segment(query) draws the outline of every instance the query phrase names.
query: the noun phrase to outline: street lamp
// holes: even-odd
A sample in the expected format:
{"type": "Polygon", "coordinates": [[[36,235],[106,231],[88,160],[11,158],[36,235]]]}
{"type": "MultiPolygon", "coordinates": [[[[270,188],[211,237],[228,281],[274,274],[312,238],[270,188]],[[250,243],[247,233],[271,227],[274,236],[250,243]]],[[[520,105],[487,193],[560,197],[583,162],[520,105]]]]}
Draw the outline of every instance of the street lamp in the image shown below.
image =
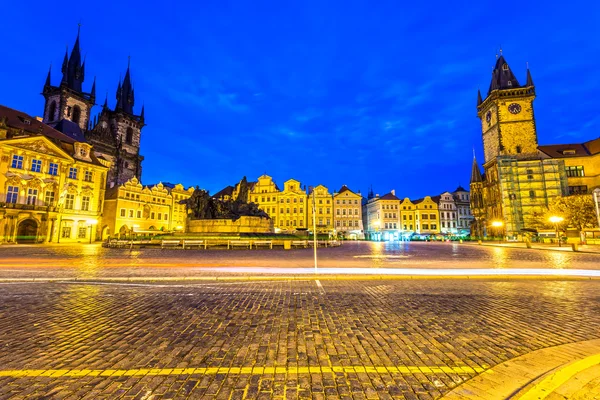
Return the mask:
{"type": "Polygon", "coordinates": [[[561,246],[561,241],[558,232],[558,225],[565,220],[563,219],[565,218],[558,216],[551,216],[549,219],[551,223],[555,224],[555,233],[559,246],[560,248],[561,246]]]}
{"type": "Polygon", "coordinates": [[[96,219],[88,219],[87,221],[90,227],[90,237],[89,242],[91,245],[92,241],[92,227],[95,226],[98,222],[98,220],[96,219]]]}
{"type": "Polygon", "coordinates": [[[492,225],[495,229],[496,228],[497,233],[499,236],[499,245],[501,242],[501,229],[504,224],[502,221],[496,220],[494,221],[492,221],[492,225]]]}

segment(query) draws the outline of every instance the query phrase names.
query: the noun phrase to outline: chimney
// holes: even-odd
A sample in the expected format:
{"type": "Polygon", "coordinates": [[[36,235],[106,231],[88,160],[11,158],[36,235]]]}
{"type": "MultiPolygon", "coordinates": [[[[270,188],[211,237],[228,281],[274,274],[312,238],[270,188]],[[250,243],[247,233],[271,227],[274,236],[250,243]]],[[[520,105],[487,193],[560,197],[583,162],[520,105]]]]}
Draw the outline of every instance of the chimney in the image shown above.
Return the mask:
{"type": "Polygon", "coordinates": [[[391,189],[391,194],[395,196],[395,189],[393,189],[392,191],[391,189]]]}
{"type": "Polygon", "coordinates": [[[378,198],[379,196],[379,194],[377,194],[374,196],[378,198]]]}

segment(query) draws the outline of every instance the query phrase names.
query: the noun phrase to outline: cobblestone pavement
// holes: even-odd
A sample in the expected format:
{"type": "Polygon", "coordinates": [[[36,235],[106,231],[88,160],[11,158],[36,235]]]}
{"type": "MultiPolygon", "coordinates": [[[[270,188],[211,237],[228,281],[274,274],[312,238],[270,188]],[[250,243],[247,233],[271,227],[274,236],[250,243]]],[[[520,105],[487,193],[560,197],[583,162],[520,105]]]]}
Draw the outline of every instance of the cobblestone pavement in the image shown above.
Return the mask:
{"type": "Polygon", "coordinates": [[[224,399],[296,399],[426,399],[437,398],[487,368],[537,349],[600,337],[600,282],[596,281],[375,280],[238,282],[189,284],[59,283],[0,283],[0,399],[38,398],[135,399],[189,398],[224,399]]]}
{"type": "MultiPolygon", "coordinates": [[[[75,277],[80,278],[172,276],[187,277],[223,274],[232,274],[223,270],[224,267],[297,268],[313,268],[313,249],[279,250],[211,250],[139,249],[135,250],[102,248],[98,245],[58,246],[0,246],[0,279],[21,278],[75,277]]],[[[470,244],[413,242],[404,243],[392,242],[346,242],[340,248],[318,248],[319,266],[323,268],[427,268],[431,269],[448,268],[462,268],[467,269],[484,268],[505,269],[522,268],[581,269],[600,270],[600,254],[588,254],[560,251],[495,247],[470,244]]]]}

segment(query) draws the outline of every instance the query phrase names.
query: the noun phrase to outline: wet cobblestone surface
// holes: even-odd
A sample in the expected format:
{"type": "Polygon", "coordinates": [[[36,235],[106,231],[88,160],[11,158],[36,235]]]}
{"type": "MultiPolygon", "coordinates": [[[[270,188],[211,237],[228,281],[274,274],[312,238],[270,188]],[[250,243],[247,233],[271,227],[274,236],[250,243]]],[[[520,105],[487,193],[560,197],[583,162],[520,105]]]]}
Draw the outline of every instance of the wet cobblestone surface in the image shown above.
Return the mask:
{"type": "Polygon", "coordinates": [[[600,337],[600,281],[541,281],[525,280],[497,281],[411,280],[311,281],[143,284],[111,283],[0,283],[0,399],[38,398],[135,399],[191,398],[222,399],[377,399],[435,399],[484,369],[540,348],[600,337]],[[45,376],[47,370],[66,370],[45,376]],[[82,370],[80,377],[74,377],[72,370],[82,370]]]}
{"type": "MultiPolygon", "coordinates": [[[[94,244],[74,246],[0,246],[0,279],[21,278],[64,278],[68,277],[85,278],[174,276],[183,277],[226,275],[236,275],[240,272],[227,271],[227,267],[276,268],[313,268],[313,249],[279,250],[192,250],[147,248],[143,249],[107,249],[94,244]]],[[[590,254],[559,251],[493,247],[453,243],[346,242],[342,247],[318,249],[319,266],[323,268],[431,268],[462,268],[466,269],[483,268],[505,269],[522,268],[581,269],[600,270],[600,254],[590,254]]]]}

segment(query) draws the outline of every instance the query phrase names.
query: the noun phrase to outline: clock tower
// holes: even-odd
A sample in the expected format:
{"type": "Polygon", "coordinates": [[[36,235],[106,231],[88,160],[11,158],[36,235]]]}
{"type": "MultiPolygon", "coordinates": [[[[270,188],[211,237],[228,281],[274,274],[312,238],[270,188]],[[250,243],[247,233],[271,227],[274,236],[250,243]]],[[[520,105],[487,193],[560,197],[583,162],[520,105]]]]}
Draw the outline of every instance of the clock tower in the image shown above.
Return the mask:
{"type": "Polygon", "coordinates": [[[482,99],[481,93],[478,91],[477,111],[481,122],[485,161],[486,163],[501,155],[536,154],[538,145],[533,106],[533,101],[535,97],[535,87],[529,69],[527,69],[527,79],[525,85],[520,85],[504,57],[500,55],[492,72],[492,78],[486,99],[482,99]]]}

